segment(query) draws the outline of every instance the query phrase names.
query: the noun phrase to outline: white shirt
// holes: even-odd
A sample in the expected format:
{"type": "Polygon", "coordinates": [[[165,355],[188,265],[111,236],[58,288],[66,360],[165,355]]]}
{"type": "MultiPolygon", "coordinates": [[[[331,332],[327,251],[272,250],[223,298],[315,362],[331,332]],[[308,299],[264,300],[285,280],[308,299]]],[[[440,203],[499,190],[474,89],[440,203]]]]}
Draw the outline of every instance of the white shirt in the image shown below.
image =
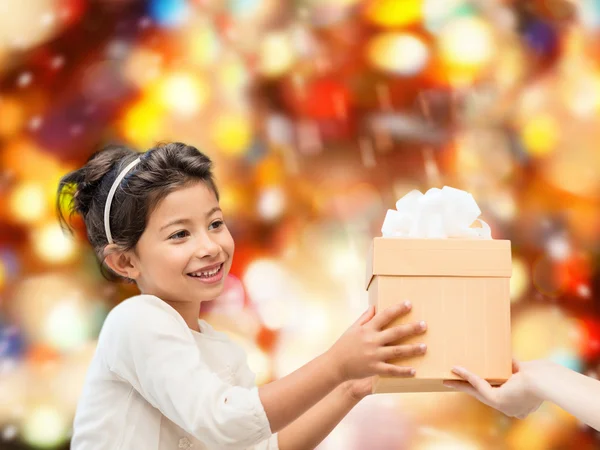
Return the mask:
{"type": "Polygon", "coordinates": [[[139,295],[126,300],[114,308],[107,317],[100,334],[96,351],[89,368],[74,420],[74,432],[71,445],[72,450],[179,450],[234,449],[277,450],[277,434],[272,433],[255,384],[255,376],[247,365],[245,352],[224,334],[216,331],[204,321],[199,321],[201,333],[191,330],[180,315],[171,306],[153,295],[139,295]]]}

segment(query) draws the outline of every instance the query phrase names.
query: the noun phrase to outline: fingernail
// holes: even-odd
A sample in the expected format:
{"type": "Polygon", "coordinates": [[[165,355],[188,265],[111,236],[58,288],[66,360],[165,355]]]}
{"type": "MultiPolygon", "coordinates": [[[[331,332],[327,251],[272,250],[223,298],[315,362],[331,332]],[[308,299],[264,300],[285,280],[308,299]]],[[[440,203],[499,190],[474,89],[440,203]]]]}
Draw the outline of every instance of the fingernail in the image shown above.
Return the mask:
{"type": "Polygon", "coordinates": [[[423,353],[427,348],[426,344],[421,344],[420,343],[419,348],[423,353]]]}
{"type": "Polygon", "coordinates": [[[415,369],[410,369],[410,375],[415,375],[416,372],[415,369]]]}
{"type": "Polygon", "coordinates": [[[425,330],[427,327],[427,325],[425,321],[421,321],[420,323],[419,321],[419,325],[422,330],[425,330]]]}
{"type": "Polygon", "coordinates": [[[451,383],[443,382],[443,385],[448,388],[453,388],[453,385],[449,384],[451,383]]]}
{"type": "Polygon", "coordinates": [[[406,301],[405,300],[404,305],[406,308],[410,308],[412,306],[410,301],[406,301]]]}

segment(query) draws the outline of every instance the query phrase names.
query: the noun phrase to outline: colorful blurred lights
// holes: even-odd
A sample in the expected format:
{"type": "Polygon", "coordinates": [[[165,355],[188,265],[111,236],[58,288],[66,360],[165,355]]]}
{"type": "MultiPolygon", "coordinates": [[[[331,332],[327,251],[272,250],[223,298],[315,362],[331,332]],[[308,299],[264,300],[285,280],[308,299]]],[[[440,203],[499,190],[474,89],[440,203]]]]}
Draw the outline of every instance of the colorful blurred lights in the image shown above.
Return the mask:
{"type": "Polygon", "coordinates": [[[465,0],[423,0],[423,11],[425,28],[432,33],[437,33],[442,29],[444,25],[455,17],[463,13],[469,6],[465,4],[465,0]]]}
{"type": "Polygon", "coordinates": [[[189,53],[193,62],[203,66],[207,66],[213,63],[219,52],[220,47],[220,43],[217,36],[212,28],[208,26],[205,26],[199,29],[194,30],[187,40],[189,47],[189,53]]]}
{"type": "Polygon", "coordinates": [[[529,119],[523,126],[521,134],[523,143],[530,154],[534,156],[542,156],[547,154],[553,150],[558,140],[558,130],[561,128],[554,118],[547,114],[542,114],[529,119]]]}
{"type": "Polygon", "coordinates": [[[163,111],[157,103],[146,99],[142,99],[131,107],[126,113],[122,123],[122,132],[129,141],[135,145],[141,147],[148,147],[155,144],[159,140],[164,139],[163,130],[163,111]]]}
{"type": "Polygon", "coordinates": [[[405,0],[401,1],[395,0],[371,0],[368,4],[365,10],[365,16],[371,22],[382,27],[399,27],[411,25],[420,21],[422,16],[422,0],[405,0]]]}
{"type": "Polygon", "coordinates": [[[519,258],[514,258],[512,262],[512,275],[510,281],[510,290],[511,302],[517,302],[523,295],[527,290],[529,286],[529,277],[528,270],[527,266],[523,260],[519,258]]]}
{"type": "Polygon", "coordinates": [[[429,50],[426,44],[422,40],[415,36],[410,34],[398,32],[383,33],[373,38],[370,42],[367,49],[368,57],[376,67],[382,70],[400,75],[414,75],[420,72],[428,62],[429,56],[429,50]]]}
{"type": "Polygon", "coordinates": [[[562,349],[570,354],[577,354],[584,339],[581,327],[580,321],[568,316],[557,307],[537,306],[523,311],[513,320],[512,331],[513,352],[516,359],[523,360],[529,360],[549,357],[558,349],[562,349]]]}
{"type": "Polygon", "coordinates": [[[252,125],[249,118],[246,115],[238,113],[225,113],[217,117],[212,130],[212,138],[218,149],[231,156],[240,156],[249,148],[253,134],[252,125]]]}
{"type": "Polygon", "coordinates": [[[247,350],[248,365],[256,375],[256,384],[259,386],[268,382],[271,375],[271,365],[270,356],[255,346],[253,346],[247,350]]]}
{"type": "Polygon", "coordinates": [[[90,327],[86,320],[87,315],[80,302],[66,300],[54,307],[50,312],[46,320],[44,329],[45,333],[45,340],[55,348],[66,351],[73,349],[86,342],[90,335],[90,327]]]}
{"type": "Polygon", "coordinates": [[[68,429],[68,421],[56,408],[42,405],[32,410],[27,416],[23,425],[22,434],[26,442],[35,447],[48,448],[59,445],[67,439],[68,429]]]}
{"type": "Polygon", "coordinates": [[[28,224],[34,223],[44,217],[47,211],[46,194],[43,188],[40,184],[28,182],[18,185],[14,190],[10,198],[10,206],[13,217],[20,222],[28,224]]]}
{"type": "Polygon", "coordinates": [[[547,247],[548,253],[551,259],[555,261],[564,261],[568,259],[571,254],[571,247],[566,237],[561,235],[551,237],[547,243],[547,247]]]}
{"type": "Polygon", "coordinates": [[[286,202],[285,194],[282,188],[278,186],[275,186],[264,189],[260,194],[258,201],[258,213],[263,219],[272,220],[279,218],[284,211],[286,202]]]}
{"type": "Polygon", "coordinates": [[[15,439],[18,434],[18,430],[16,426],[12,425],[8,425],[2,429],[2,440],[6,441],[10,441],[14,439],[15,439]]]}
{"type": "Polygon", "coordinates": [[[581,373],[583,369],[583,365],[581,360],[578,355],[570,351],[562,349],[559,349],[552,354],[549,359],[557,364],[577,372],[581,373]]]}
{"type": "Polygon", "coordinates": [[[151,0],[149,4],[149,12],[152,19],[159,25],[167,27],[173,27],[179,25],[181,25],[189,14],[189,5],[187,0],[151,0]]]}
{"type": "Polygon", "coordinates": [[[185,116],[191,116],[199,112],[203,106],[207,103],[209,96],[210,88],[208,84],[200,78],[195,77],[189,74],[181,73],[168,75],[159,85],[158,94],[161,104],[174,113],[185,116]]]}
{"type": "Polygon", "coordinates": [[[578,13],[579,19],[584,26],[591,30],[597,30],[600,26],[600,5],[597,0],[582,0],[579,2],[577,2],[578,6],[578,13]]]}
{"type": "Polygon", "coordinates": [[[48,263],[61,263],[70,261],[76,255],[77,246],[74,239],[65,235],[58,222],[45,225],[35,231],[33,237],[33,243],[34,249],[40,259],[48,263]]]}
{"type": "Polygon", "coordinates": [[[4,264],[2,260],[0,260],[0,288],[1,290],[4,286],[6,281],[7,276],[6,271],[4,264]]]}
{"type": "Polygon", "coordinates": [[[144,87],[159,77],[161,72],[163,60],[160,54],[152,50],[144,48],[134,48],[126,62],[123,69],[125,78],[134,85],[140,87],[144,87]]]}
{"type": "Polygon", "coordinates": [[[493,35],[489,25],[481,19],[474,17],[461,17],[450,22],[441,30],[438,42],[441,59],[445,64],[450,72],[448,78],[453,76],[462,77],[466,76],[471,77],[476,76],[493,58],[495,51],[495,44],[493,35]]]}
{"type": "Polygon", "coordinates": [[[273,329],[278,329],[282,327],[289,321],[291,310],[290,306],[295,295],[292,281],[286,269],[276,261],[271,259],[258,259],[249,264],[243,276],[243,283],[251,300],[256,306],[259,314],[266,327],[273,329]]]}
{"type": "Polygon", "coordinates": [[[0,136],[8,137],[18,132],[23,125],[25,118],[25,114],[21,103],[14,99],[8,98],[0,98],[0,116],[2,119],[0,122],[0,136]]]}
{"type": "Polygon", "coordinates": [[[261,42],[258,66],[259,72],[266,76],[276,77],[285,73],[291,67],[295,60],[295,54],[292,40],[288,33],[279,31],[266,34],[261,42]]]}
{"type": "Polygon", "coordinates": [[[452,434],[435,430],[431,430],[426,433],[426,437],[422,440],[419,440],[414,448],[417,450],[479,450],[481,447],[474,442],[465,440],[461,437],[452,435],[452,434]]]}
{"type": "Polygon", "coordinates": [[[265,2],[261,0],[228,0],[229,8],[232,13],[236,16],[240,18],[248,18],[254,16],[260,9],[261,5],[265,2]]]}
{"type": "Polygon", "coordinates": [[[223,89],[223,94],[228,97],[233,98],[239,97],[240,93],[239,91],[246,86],[249,80],[249,75],[246,69],[240,59],[233,57],[222,63],[218,70],[218,76],[220,84],[223,89]]]}

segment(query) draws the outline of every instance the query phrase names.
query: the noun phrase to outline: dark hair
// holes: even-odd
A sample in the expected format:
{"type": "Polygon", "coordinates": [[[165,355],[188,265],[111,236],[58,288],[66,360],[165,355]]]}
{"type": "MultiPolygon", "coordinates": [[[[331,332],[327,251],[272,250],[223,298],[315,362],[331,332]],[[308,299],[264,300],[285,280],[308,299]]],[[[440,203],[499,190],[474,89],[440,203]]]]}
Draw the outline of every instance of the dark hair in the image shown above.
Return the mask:
{"type": "MultiPolygon", "coordinates": [[[[212,173],[212,161],[204,154],[194,147],[179,142],[159,144],[143,154],[139,163],[130,170],[120,183],[111,202],[110,217],[110,228],[113,241],[124,251],[133,250],[146,227],[149,215],[159,202],[170,192],[197,182],[203,182],[213,191],[218,199],[219,195],[212,173]]],[[[69,221],[65,217],[63,208],[67,209],[70,218],[75,214],[81,215],[84,221],[88,239],[98,258],[103,276],[112,281],[124,279],[105,266],[104,248],[109,243],[106,237],[103,218],[105,205],[110,188],[120,172],[130,163],[141,155],[137,151],[121,145],[109,145],[91,156],[83,167],[67,174],[59,181],[57,201],[57,210],[60,222],[64,230],[72,231],[69,221]]]]}

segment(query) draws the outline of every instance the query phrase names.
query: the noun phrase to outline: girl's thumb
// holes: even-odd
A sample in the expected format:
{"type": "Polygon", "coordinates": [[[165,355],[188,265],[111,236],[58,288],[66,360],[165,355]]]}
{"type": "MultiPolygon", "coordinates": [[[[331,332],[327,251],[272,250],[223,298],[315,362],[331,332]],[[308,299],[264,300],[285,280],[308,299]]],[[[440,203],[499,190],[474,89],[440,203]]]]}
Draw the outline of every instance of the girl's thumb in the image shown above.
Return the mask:
{"type": "Polygon", "coordinates": [[[374,317],[375,313],[375,307],[371,305],[358,319],[356,322],[356,325],[361,326],[365,324],[371,320],[374,317]]]}

